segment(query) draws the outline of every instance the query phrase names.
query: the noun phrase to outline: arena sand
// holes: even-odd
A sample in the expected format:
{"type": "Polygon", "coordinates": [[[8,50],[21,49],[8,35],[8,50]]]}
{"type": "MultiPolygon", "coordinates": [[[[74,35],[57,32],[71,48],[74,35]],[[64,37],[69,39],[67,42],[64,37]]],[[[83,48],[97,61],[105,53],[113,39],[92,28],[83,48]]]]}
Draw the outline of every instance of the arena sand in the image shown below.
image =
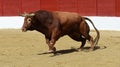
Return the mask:
{"type": "MultiPolygon", "coordinates": [[[[28,32],[24,33],[20,31],[22,30],[16,29],[1,29],[0,32],[0,67],[120,67],[120,31],[100,31],[101,35],[101,37],[97,49],[94,51],[87,51],[90,49],[88,49],[90,45],[89,42],[86,45],[83,51],[76,51],[76,47],[77,49],[80,45],[80,42],[77,42],[71,39],[67,36],[65,36],[59,39],[56,44],[55,47],[56,47],[59,54],[60,55],[53,56],[53,54],[42,54],[49,49],[45,42],[44,35],[43,35],[40,33],[35,31],[31,32],[28,32]],[[105,47],[107,48],[104,48],[105,47]]],[[[93,31],[91,31],[91,34],[93,37],[97,34],[93,31]]]]}

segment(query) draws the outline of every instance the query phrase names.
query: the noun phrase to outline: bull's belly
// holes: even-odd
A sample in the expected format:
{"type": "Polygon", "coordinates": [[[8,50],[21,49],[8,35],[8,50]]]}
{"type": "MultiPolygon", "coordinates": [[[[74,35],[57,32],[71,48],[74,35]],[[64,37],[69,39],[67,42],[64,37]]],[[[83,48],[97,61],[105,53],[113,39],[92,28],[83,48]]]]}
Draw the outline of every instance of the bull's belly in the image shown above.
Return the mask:
{"type": "Polygon", "coordinates": [[[72,34],[79,35],[81,33],[77,30],[65,30],[61,31],[61,36],[68,35],[72,34]],[[75,34],[75,33],[76,33],[77,34],[75,34]]]}
{"type": "Polygon", "coordinates": [[[72,39],[76,41],[81,41],[82,37],[83,38],[81,33],[77,32],[73,32],[67,31],[69,32],[65,32],[61,34],[61,37],[67,35],[72,39]]]}

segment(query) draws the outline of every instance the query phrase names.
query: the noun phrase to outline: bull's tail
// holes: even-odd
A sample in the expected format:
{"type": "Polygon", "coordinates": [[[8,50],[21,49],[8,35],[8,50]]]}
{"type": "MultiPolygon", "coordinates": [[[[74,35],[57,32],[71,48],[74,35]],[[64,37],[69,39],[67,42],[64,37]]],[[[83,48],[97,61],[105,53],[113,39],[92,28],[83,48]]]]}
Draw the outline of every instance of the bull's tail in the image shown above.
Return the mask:
{"type": "Polygon", "coordinates": [[[94,45],[96,46],[98,43],[100,37],[100,33],[97,28],[96,28],[94,24],[89,18],[85,17],[83,17],[84,19],[90,21],[94,28],[97,34],[96,38],[94,40],[94,45]]]}

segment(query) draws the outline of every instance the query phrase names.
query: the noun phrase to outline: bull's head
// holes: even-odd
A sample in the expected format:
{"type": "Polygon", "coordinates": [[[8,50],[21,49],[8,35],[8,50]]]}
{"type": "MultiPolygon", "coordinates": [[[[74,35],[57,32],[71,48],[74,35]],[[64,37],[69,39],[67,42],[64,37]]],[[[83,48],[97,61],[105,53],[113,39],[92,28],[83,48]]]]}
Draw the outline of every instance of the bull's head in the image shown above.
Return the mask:
{"type": "Polygon", "coordinates": [[[22,27],[22,31],[25,32],[28,30],[34,30],[32,24],[33,20],[32,19],[34,15],[35,17],[35,14],[33,13],[27,14],[29,13],[23,13],[25,14],[20,14],[20,16],[25,17],[24,20],[23,26],[22,27]]]}

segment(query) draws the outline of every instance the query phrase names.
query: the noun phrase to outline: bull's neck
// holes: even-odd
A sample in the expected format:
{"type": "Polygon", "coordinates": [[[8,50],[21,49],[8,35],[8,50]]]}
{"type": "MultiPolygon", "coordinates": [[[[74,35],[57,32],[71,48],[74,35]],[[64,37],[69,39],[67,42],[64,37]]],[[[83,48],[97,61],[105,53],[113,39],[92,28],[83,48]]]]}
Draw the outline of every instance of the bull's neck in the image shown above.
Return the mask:
{"type": "Polygon", "coordinates": [[[41,32],[42,34],[46,34],[45,35],[49,33],[48,31],[49,31],[47,28],[40,25],[40,26],[35,29],[36,30],[39,32],[41,32]]]}

